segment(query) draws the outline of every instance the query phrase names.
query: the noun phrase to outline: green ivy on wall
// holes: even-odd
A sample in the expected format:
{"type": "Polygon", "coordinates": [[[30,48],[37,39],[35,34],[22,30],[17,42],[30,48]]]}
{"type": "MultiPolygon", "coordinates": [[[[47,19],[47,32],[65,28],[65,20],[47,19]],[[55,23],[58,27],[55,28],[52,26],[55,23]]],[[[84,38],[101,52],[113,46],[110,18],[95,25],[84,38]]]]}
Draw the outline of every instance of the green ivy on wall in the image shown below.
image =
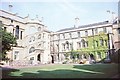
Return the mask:
{"type": "Polygon", "coordinates": [[[89,54],[93,54],[95,57],[96,59],[99,52],[101,56],[101,60],[102,59],[106,57],[106,52],[108,49],[108,38],[107,34],[103,33],[105,32],[100,32],[98,35],[90,36],[85,37],[85,40],[88,41],[88,46],[83,48],[81,48],[77,50],[71,50],[71,52],[70,52],[72,56],[76,57],[76,56],[78,53],[80,57],[82,55],[85,54],[88,56],[89,54]],[[103,45],[100,44],[100,39],[104,40],[103,41],[103,45]],[[99,44],[96,43],[97,41],[98,43],[99,44]]]}

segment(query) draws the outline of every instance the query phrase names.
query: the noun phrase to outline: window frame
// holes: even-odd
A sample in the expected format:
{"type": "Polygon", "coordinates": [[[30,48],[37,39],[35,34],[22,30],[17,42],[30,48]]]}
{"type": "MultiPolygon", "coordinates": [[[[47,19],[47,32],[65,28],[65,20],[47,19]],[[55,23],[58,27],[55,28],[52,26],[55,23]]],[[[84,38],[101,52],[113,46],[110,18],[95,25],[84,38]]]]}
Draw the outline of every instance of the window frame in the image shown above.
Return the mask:
{"type": "Polygon", "coordinates": [[[36,52],[35,51],[35,47],[31,46],[33,47],[30,47],[29,52],[30,53],[36,52]]]}

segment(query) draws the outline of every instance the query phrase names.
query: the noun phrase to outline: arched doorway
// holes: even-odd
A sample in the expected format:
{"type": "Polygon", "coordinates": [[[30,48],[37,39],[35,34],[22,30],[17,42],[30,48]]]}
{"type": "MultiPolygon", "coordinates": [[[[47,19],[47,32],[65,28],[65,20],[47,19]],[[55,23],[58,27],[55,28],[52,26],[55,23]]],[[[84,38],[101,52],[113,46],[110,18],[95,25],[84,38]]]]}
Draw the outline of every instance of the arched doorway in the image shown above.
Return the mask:
{"type": "Polygon", "coordinates": [[[38,53],[37,60],[41,62],[41,55],[39,54],[38,53]]]}
{"type": "Polygon", "coordinates": [[[94,60],[94,55],[92,54],[90,54],[90,59],[93,60],[94,60]]]}
{"type": "Polygon", "coordinates": [[[51,55],[52,59],[52,63],[54,63],[54,57],[55,56],[51,55]]]}

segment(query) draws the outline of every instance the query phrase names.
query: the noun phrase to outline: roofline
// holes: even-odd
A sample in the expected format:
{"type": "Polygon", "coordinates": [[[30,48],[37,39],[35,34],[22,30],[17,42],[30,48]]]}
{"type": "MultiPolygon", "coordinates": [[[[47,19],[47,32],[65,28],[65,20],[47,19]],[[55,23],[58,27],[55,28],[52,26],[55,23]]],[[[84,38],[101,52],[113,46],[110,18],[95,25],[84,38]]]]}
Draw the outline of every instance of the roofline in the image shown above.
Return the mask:
{"type": "Polygon", "coordinates": [[[112,24],[108,22],[110,21],[105,21],[101,22],[91,24],[83,25],[82,25],[78,27],[74,27],[62,29],[55,32],[61,32],[71,30],[75,29],[86,28],[94,26],[104,25],[107,24],[112,24]],[[101,24],[100,25],[100,23],[101,23],[101,24]],[[103,23],[103,24],[102,25],[102,23],[103,23]]]}
{"type": "Polygon", "coordinates": [[[0,10],[1,11],[14,16],[24,19],[26,19],[22,17],[14,14],[11,12],[6,11],[4,10],[0,10]]]}

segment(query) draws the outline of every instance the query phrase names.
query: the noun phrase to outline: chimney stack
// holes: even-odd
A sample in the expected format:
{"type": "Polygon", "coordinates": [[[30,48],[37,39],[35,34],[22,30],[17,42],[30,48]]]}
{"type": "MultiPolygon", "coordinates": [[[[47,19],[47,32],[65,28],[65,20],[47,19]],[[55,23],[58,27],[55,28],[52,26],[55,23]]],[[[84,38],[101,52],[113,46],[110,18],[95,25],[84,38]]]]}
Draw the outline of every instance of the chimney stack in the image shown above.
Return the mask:
{"type": "Polygon", "coordinates": [[[80,21],[78,17],[76,17],[75,20],[75,27],[78,27],[80,22],[80,21]]]}
{"type": "Polygon", "coordinates": [[[9,11],[12,12],[12,9],[13,5],[11,4],[9,4],[9,11]]]}

